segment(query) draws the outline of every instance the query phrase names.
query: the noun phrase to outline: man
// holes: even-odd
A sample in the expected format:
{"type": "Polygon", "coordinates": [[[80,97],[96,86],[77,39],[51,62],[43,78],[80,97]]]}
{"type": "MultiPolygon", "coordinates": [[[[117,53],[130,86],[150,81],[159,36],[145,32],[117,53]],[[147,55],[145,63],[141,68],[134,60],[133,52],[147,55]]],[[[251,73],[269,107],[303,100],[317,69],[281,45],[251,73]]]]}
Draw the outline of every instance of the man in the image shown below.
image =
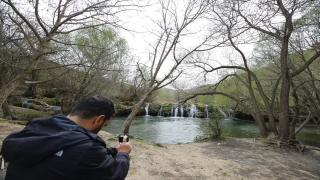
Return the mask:
{"type": "Polygon", "coordinates": [[[113,104],[109,99],[99,96],[93,96],[85,99],[79,102],[71,111],[67,117],[60,114],[47,118],[37,118],[30,121],[22,131],[12,133],[3,141],[2,152],[3,158],[9,162],[5,180],[49,180],[82,179],[103,180],[124,179],[128,173],[129,167],[129,154],[131,150],[130,142],[117,143],[117,148],[106,148],[106,144],[97,134],[102,128],[108,124],[115,113],[113,104]]]}

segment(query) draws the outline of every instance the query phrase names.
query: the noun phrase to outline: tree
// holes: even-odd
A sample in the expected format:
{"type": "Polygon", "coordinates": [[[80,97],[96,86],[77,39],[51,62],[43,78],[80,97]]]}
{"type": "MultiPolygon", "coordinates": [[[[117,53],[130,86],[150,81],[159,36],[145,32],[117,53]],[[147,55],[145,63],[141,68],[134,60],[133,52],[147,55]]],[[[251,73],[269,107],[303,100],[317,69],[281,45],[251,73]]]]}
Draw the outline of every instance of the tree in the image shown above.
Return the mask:
{"type": "Polygon", "coordinates": [[[72,68],[66,77],[67,82],[60,86],[69,90],[65,92],[62,98],[64,104],[65,113],[67,113],[73,105],[84,97],[96,94],[110,94],[116,90],[111,89],[116,87],[122,77],[121,75],[126,69],[126,64],[130,63],[130,59],[128,57],[128,47],[126,41],[122,38],[111,28],[90,28],[79,30],[75,36],[72,44],[76,46],[69,46],[71,50],[67,52],[72,54],[73,56],[68,58],[69,63],[78,65],[72,68]]]}
{"type": "MultiPolygon", "coordinates": [[[[293,37],[295,29],[294,24],[294,16],[299,10],[306,6],[310,5],[308,1],[285,1],[277,0],[276,3],[266,2],[271,7],[269,12],[280,16],[281,20],[280,21],[281,26],[276,27],[276,26],[269,25],[264,22],[263,23],[267,25],[262,25],[260,18],[256,19],[248,14],[244,14],[240,7],[244,7],[245,4],[238,4],[238,8],[237,11],[249,27],[257,31],[273,38],[279,42],[280,46],[280,53],[279,57],[280,63],[280,77],[281,81],[280,92],[279,117],[279,133],[280,139],[284,141],[288,139],[290,134],[289,111],[289,106],[290,88],[292,80],[292,77],[295,77],[303,71],[320,56],[320,52],[316,52],[309,58],[297,69],[293,69],[291,65],[292,63],[290,58],[290,54],[297,52],[294,47],[300,45],[292,41],[293,37]]],[[[271,20],[273,19],[271,15],[266,15],[262,18],[271,20]]],[[[256,7],[261,7],[264,5],[263,3],[253,4],[258,6],[256,7]]]]}
{"type": "MultiPolygon", "coordinates": [[[[19,68],[17,65],[27,58],[26,54],[24,52],[20,51],[19,46],[13,46],[12,43],[14,38],[15,30],[13,30],[10,26],[6,26],[5,22],[5,18],[6,18],[5,14],[8,13],[8,9],[2,6],[1,5],[0,22],[0,89],[1,89],[9,82],[8,78],[9,79],[13,78],[15,74],[19,72],[19,68]],[[9,33],[7,32],[11,32],[11,34],[9,33]]],[[[4,103],[1,103],[1,107],[3,112],[3,117],[6,118],[16,119],[12,114],[9,108],[8,103],[5,98],[4,103]]]]}
{"type": "Polygon", "coordinates": [[[133,72],[132,79],[129,83],[130,83],[130,88],[128,94],[129,92],[130,96],[129,100],[131,101],[135,101],[139,100],[141,96],[142,96],[146,89],[147,85],[146,80],[145,82],[141,75],[141,73],[145,75],[147,74],[147,69],[145,68],[141,68],[140,71],[137,71],[133,72]]]}
{"type": "MultiPolygon", "coordinates": [[[[303,71],[320,56],[320,52],[316,51],[300,66],[296,69],[292,69],[290,55],[297,51],[293,48],[296,44],[293,40],[293,35],[296,29],[293,24],[294,19],[300,10],[308,5],[309,1],[269,1],[225,1],[221,4],[220,1],[212,1],[212,10],[213,14],[209,17],[216,23],[215,29],[220,27],[220,34],[222,38],[228,39],[228,43],[224,45],[231,47],[239,54],[242,64],[236,60],[232,61],[233,65],[212,66],[212,62],[196,61],[191,62],[204,70],[204,73],[214,72],[221,69],[237,69],[243,71],[246,76],[245,78],[239,73],[228,74],[206,92],[201,92],[193,95],[190,98],[203,94],[219,94],[231,98],[249,112],[255,119],[260,129],[261,136],[266,137],[270,131],[278,135],[280,139],[284,141],[288,139],[290,134],[289,111],[289,106],[290,88],[292,79],[303,71]],[[256,39],[261,40],[261,36],[276,42],[274,48],[279,49],[277,56],[279,60],[279,74],[277,79],[273,81],[272,94],[266,93],[266,89],[261,84],[261,80],[253,71],[248,58],[242,48],[242,44],[257,43],[256,39]],[[247,102],[251,104],[252,108],[245,104],[242,97],[237,96],[219,91],[218,87],[226,80],[233,76],[238,79],[247,90],[250,97],[247,102]],[[279,130],[275,125],[274,115],[275,113],[273,108],[278,88],[279,88],[279,130]],[[266,127],[260,105],[258,102],[258,95],[263,101],[264,108],[267,112],[269,120],[269,128],[266,127]]],[[[312,38],[309,33],[304,33],[309,36],[309,40],[312,38]]],[[[310,49],[310,46],[303,46],[310,49]]]]}
{"type": "Polygon", "coordinates": [[[155,25],[149,27],[157,27],[157,29],[153,29],[149,31],[151,35],[157,39],[153,45],[151,42],[151,36],[149,39],[149,45],[151,49],[148,54],[147,62],[139,61],[137,68],[143,80],[147,82],[147,88],[141,98],[127,118],[123,126],[122,131],[123,134],[129,134],[129,129],[133,119],[145,102],[153,93],[155,91],[175,81],[183,72],[183,62],[190,58],[193,53],[204,50],[205,43],[209,40],[210,37],[205,37],[197,43],[193,43],[192,46],[185,43],[185,37],[192,36],[199,30],[195,26],[207,9],[206,1],[180,1],[160,0],[159,3],[160,7],[158,7],[160,16],[157,20],[151,19],[155,25]],[[144,67],[148,69],[147,74],[143,72],[144,67]]]}
{"type": "Polygon", "coordinates": [[[54,45],[64,43],[57,38],[59,35],[66,34],[83,29],[107,25],[120,27],[121,25],[116,16],[119,12],[125,11],[126,9],[134,6],[132,1],[121,1],[98,0],[93,2],[89,1],[64,0],[54,1],[38,1],[40,0],[23,1],[1,0],[3,5],[7,10],[3,16],[3,24],[11,30],[6,32],[8,37],[12,37],[13,41],[5,45],[13,47],[25,54],[25,55],[21,64],[15,64],[12,62],[10,56],[0,60],[11,66],[20,67],[20,69],[17,74],[5,83],[0,90],[0,104],[3,104],[7,98],[14,89],[24,82],[24,81],[37,66],[40,60],[49,55],[57,54],[61,49],[54,45]]]}

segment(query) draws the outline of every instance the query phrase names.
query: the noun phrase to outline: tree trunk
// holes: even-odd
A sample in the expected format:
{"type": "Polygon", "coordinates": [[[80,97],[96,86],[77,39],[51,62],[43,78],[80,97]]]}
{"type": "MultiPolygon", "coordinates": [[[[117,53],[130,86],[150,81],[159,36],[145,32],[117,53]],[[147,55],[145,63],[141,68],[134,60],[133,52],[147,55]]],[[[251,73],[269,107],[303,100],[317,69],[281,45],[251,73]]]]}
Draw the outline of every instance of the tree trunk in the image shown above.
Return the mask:
{"type": "Polygon", "coordinates": [[[280,97],[279,116],[279,130],[280,140],[284,141],[288,140],[290,133],[290,128],[289,130],[290,125],[289,118],[289,97],[290,85],[290,81],[288,76],[288,72],[285,72],[282,79],[282,84],[280,93],[280,97]]]}
{"type": "Polygon", "coordinates": [[[264,137],[268,137],[268,133],[266,125],[263,118],[262,114],[259,112],[259,115],[256,116],[255,119],[258,126],[260,130],[260,133],[261,137],[266,138],[264,137]]]}
{"type": "MultiPolygon", "coordinates": [[[[25,92],[25,96],[28,97],[34,97],[36,94],[36,84],[29,84],[27,91],[25,92]]],[[[39,71],[35,70],[33,70],[31,74],[31,81],[38,81],[39,79],[39,71]]]]}
{"type": "Polygon", "coordinates": [[[14,116],[13,115],[11,111],[7,102],[6,100],[2,105],[3,117],[4,118],[15,120],[18,120],[18,118],[14,116]],[[7,118],[8,117],[10,118],[7,118]]]}
{"type": "Polygon", "coordinates": [[[299,114],[300,109],[299,111],[300,108],[297,106],[296,105],[295,112],[293,118],[291,122],[290,131],[289,139],[295,139],[295,134],[296,136],[295,132],[295,128],[298,121],[299,116],[300,112],[299,114]]]}
{"type": "Polygon", "coordinates": [[[288,140],[290,133],[290,128],[289,130],[290,125],[289,120],[289,108],[290,82],[286,59],[287,59],[287,47],[286,50],[283,52],[281,53],[285,53],[284,57],[280,58],[282,59],[281,61],[282,81],[280,95],[279,115],[279,130],[280,140],[284,141],[288,140]]]}
{"type": "Polygon", "coordinates": [[[268,132],[267,127],[264,120],[263,116],[259,107],[257,103],[257,102],[252,86],[250,82],[250,85],[248,89],[251,97],[254,108],[253,108],[255,112],[255,120],[257,123],[259,127],[260,131],[261,137],[266,137],[268,136],[268,132]]]}
{"type": "Polygon", "coordinates": [[[34,55],[29,65],[26,69],[22,71],[18,74],[9,82],[3,85],[0,89],[0,104],[3,104],[4,102],[8,97],[19,85],[23,83],[25,79],[37,65],[40,59],[43,54],[43,51],[40,50],[40,53],[34,55]]]}
{"type": "Polygon", "coordinates": [[[279,130],[280,140],[283,141],[287,141],[289,137],[290,133],[289,112],[289,104],[290,88],[291,78],[289,75],[289,66],[288,53],[289,41],[293,28],[292,17],[293,13],[289,13],[284,7],[282,1],[277,1],[278,4],[282,12],[286,19],[285,25],[283,30],[283,36],[281,39],[281,50],[280,59],[281,81],[282,79],[280,94],[279,116],[279,130]]]}
{"type": "Polygon", "coordinates": [[[305,128],[305,126],[312,118],[312,114],[309,110],[309,114],[307,118],[300,126],[295,132],[295,136],[296,135],[301,131],[301,128],[302,130],[304,126],[305,128]]]}
{"type": "Polygon", "coordinates": [[[129,130],[131,124],[134,118],[139,111],[143,104],[152,93],[154,90],[154,88],[151,90],[142,97],[139,102],[135,105],[133,110],[132,111],[129,115],[124,123],[122,130],[122,132],[121,133],[125,135],[130,135],[129,130]]]}
{"type": "Polygon", "coordinates": [[[2,87],[1,86],[0,93],[0,103],[3,104],[11,93],[20,85],[22,80],[23,80],[21,73],[20,75],[17,75],[13,80],[12,79],[10,83],[8,83],[2,87]]]}
{"type": "MultiPolygon", "coordinates": [[[[1,105],[1,106],[3,113],[3,118],[5,118],[9,116],[11,120],[12,119],[14,120],[18,119],[14,117],[13,116],[8,105],[7,101],[5,99],[1,105]]],[[[6,68],[7,67],[3,66],[0,69],[0,76],[1,74],[0,81],[0,89],[2,89],[4,85],[4,81],[3,77],[5,76],[6,68]]]]}
{"type": "Polygon", "coordinates": [[[294,103],[295,107],[294,115],[293,119],[291,123],[289,139],[295,139],[295,127],[299,117],[300,112],[299,101],[299,96],[297,94],[297,87],[295,87],[294,83],[292,83],[293,89],[292,95],[294,99],[294,103]]]}

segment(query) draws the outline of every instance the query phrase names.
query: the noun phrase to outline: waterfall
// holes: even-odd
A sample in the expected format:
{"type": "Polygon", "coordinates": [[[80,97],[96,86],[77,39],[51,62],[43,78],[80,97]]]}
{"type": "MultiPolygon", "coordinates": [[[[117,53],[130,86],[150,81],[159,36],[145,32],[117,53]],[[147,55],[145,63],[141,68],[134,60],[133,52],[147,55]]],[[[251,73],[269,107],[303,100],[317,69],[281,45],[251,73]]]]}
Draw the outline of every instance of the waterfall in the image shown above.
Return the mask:
{"type": "Polygon", "coordinates": [[[148,116],[149,103],[147,103],[145,107],[146,116],[147,114],[148,116]]]}
{"type": "Polygon", "coordinates": [[[158,112],[158,116],[162,116],[162,104],[158,112]]]}
{"type": "Polygon", "coordinates": [[[183,105],[180,105],[181,118],[182,117],[184,117],[183,114],[184,116],[183,105]]]}
{"type": "Polygon", "coordinates": [[[228,117],[225,112],[222,111],[221,108],[217,108],[219,112],[223,115],[224,118],[228,118],[228,117]]]}
{"type": "Polygon", "coordinates": [[[174,112],[174,117],[178,117],[178,107],[179,106],[175,105],[174,112]]]}
{"type": "Polygon", "coordinates": [[[207,118],[209,118],[208,113],[208,105],[206,103],[205,108],[206,119],[207,118]]]}
{"type": "Polygon", "coordinates": [[[198,111],[195,105],[193,104],[191,104],[190,108],[189,117],[195,117],[196,119],[197,115],[197,111],[198,111]]]}
{"type": "Polygon", "coordinates": [[[172,117],[174,115],[174,111],[173,113],[174,109],[173,110],[174,106],[175,105],[171,105],[171,111],[170,116],[172,117]]]}
{"type": "Polygon", "coordinates": [[[227,112],[230,119],[234,116],[234,111],[232,109],[228,109],[227,112]]]}

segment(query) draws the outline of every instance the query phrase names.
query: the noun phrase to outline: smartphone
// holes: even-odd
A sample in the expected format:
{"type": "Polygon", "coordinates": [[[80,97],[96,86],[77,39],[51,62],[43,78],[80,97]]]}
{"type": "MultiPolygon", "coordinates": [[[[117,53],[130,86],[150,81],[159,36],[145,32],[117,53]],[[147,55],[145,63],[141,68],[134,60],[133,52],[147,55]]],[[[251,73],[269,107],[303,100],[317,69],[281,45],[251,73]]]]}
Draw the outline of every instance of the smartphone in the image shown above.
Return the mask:
{"type": "MultiPolygon", "coordinates": [[[[125,136],[124,135],[120,135],[118,140],[119,142],[123,142],[123,140],[125,136]]],[[[126,142],[129,142],[129,136],[126,136],[126,142]]]]}

